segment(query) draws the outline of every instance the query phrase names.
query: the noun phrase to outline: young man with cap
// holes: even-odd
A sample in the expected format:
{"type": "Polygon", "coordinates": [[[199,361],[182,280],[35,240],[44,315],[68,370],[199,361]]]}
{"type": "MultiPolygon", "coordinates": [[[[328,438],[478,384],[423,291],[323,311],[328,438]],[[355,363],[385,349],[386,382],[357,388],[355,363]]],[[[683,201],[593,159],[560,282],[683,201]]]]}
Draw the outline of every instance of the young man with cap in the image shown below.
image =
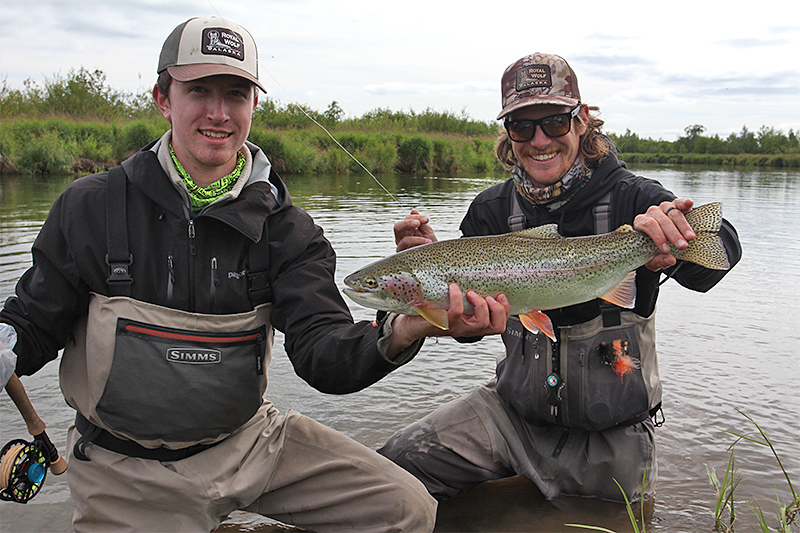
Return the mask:
{"type": "Polygon", "coordinates": [[[261,150],[246,140],[260,84],[256,44],[245,28],[220,18],[194,18],[178,26],[163,44],[153,96],[172,129],[114,169],[74,181],[58,198],[33,247],[33,263],[0,313],[0,335],[4,385],[12,368],[20,375],[31,375],[63,350],[59,380],[66,400],[78,413],[68,438],[68,470],[76,531],[211,531],[233,510],[243,509],[317,531],[431,531],[437,503],[413,476],[375,452],[293,410],[281,415],[264,397],[274,329],[284,332],[286,351],[297,373],[315,388],[328,393],[348,393],[368,386],[415,357],[425,336],[500,333],[508,316],[508,302],[469,296],[478,312],[466,317],[454,306],[450,313],[451,331],[440,332],[420,318],[390,315],[355,324],[334,282],[335,255],[322,231],[305,212],[292,205],[288,191],[261,150]]]}
{"type": "MultiPolygon", "coordinates": [[[[601,122],[581,100],[576,76],[563,57],[533,53],[508,66],[502,78],[503,131],[496,147],[497,156],[511,171],[513,177],[478,194],[460,225],[463,236],[495,235],[547,224],[557,224],[560,235],[571,237],[609,232],[626,223],[650,236],[664,252],[636,271],[636,300],[634,309],[625,309],[597,300],[545,312],[554,326],[553,338],[526,330],[517,317],[510,318],[502,336],[506,352],[498,358],[495,378],[392,436],[379,451],[417,476],[438,500],[449,498],[482,482],[518,474],[532,481],[547,499],[563,495],[592,496],[612,500],[623,500],[616,480],[629,498],[641,498],[654,492],[657,476],[653,417],[660,408],[661,392],[656,355],[654,311],[662,272],[688,288],[705,293],[727,273],[679,261],[669,254],[669,243],[683,250],[695,236],[684,216],[692,207],[692,200],[677,197],[654,181],[632,174],[617,157],[612,141],[600,133],[601,122]],[[612,365],[617,357],[634,362],[626,368],[612,365]]],[[[436,240],[427,217],[414,213],[394,226],[398,250],[436,240]]],[[[736,232],[726,220],[720,232],[731,266],[738,261],[742,253],[736,232]]]]}

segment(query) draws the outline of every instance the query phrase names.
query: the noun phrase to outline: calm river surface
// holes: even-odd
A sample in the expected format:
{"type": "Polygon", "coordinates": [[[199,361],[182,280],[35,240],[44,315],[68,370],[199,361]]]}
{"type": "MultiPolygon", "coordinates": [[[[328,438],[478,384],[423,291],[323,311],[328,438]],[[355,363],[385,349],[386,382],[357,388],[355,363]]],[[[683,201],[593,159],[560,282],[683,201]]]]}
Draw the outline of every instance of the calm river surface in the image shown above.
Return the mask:
{"type": "MultiPolygon", "coordinates": [[[[679,196],[691,197],[697,204],[722,201],[724,214],[739,231],[745,252],[741,263],[708,294],[693,293],[670,281],[662,287],[657,322],[660,370],[663,381],[665,425],[657,430],[659,482],[646,530],[665,532],[713,532],[714,492],[708,481],[707,468],[715,469],[721,478],[728,460],[727,449],[735,438],[725,432],[748,433],[756,429],[739,411],[751,416],[770,437],[796,487],[800,484],[800,353],[800,239],[800,173],[796,170],[735,170],[697,167],[635,166],[633,171],[660,181],[679,196]]],[[[294,375],[278,334],[267,395],[281,411],[296,409],[374,448],[380,446],[391,433],[493,377],[495,356],[503,349],[498,337],[463,346],[449,339],[429,340],[415,360],[365,391],[345,396],[319,394],[294,375]]],[[[338,253],[337,283],[358,267],[395,251],[390,227],[413,207],[430,216],[439,239],[459,237],[458,224],[475,194],[504,177],[421,177],[385,175],[380,180],[406,207],[401,207],[366,176],[291,176],[286,180],[296,204],[306,209],[325,230],[338,253]]],[[[526,480],[513,479],[480,487],[441,505],[437,531],[581,531],[563,524],[593,524],[621,532],[632,530],[622,506],[580,498],[546,503],[526,480]]],[[[30,262],[30,247],[53,201],[69,179],[3,178],[0,184],[0,299],[5,300],[30,262]]],[[[747,502],[759,504],[774,526],[776,492],[783,503],[790,499],[787,483],[768,448],[745,442],[736,446],[735,454],[739,477],[737,530],[748,531],[757,523],[747,502]]],[[[48,476],[42,492],[27,505],[0,502],[0,531],[70,531],[71,502],[65,477],[48,476]]],[[[75,414],[64,402],[57,384],[58,362],[51,362],[40,373],[22,379],[55,444],[64,451],[67,429],[75,414]]],[[[0,394],[0,446],[13,438],[27,438],[25,426],[6,393],[0,394]]],[[[274,531],[273,523],[254,515],[235,513],[221,526],[221,531],[274,531]]],[[[373,312],[350,303],[355,319],[372,319],[373,312]]]]}

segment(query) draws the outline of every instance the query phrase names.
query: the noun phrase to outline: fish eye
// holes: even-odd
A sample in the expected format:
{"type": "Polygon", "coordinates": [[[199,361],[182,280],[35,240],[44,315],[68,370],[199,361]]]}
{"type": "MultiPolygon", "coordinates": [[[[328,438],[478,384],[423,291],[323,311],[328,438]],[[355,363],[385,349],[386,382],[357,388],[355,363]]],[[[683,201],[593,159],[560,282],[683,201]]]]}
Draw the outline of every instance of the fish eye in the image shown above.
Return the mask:
{"type": "Polygon", "coordinates": [[[377,288],[378,284],[376,279],[373,277],[369,277],[364,280],[364,284],[369,288],[372,289],[377,288]]]}

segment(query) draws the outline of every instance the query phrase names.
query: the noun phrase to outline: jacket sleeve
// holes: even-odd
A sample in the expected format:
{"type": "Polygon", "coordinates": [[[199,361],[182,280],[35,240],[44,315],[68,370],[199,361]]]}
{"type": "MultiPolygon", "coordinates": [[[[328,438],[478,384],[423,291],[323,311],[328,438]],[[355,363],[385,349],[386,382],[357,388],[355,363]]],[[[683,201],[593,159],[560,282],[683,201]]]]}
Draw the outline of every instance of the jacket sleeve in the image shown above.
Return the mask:
{"type": "Polygon", "coordinates": [[[305,212],[294,207],[272,216],[270,222],[271,275],[273,291],[272,325],[285,334],[285,348],[297,374],[312,386],[323,392],[341,394],[360,390],[379,380],[412,358],[421,347],[422,341],[413,344],[394,361],[388,360],[379,349],[379,344],[385,344],[394,315],[381,316],[376,322],[362,321],[355,324],[335,282],[334,277],[336,258],[330,243],[305,212]]]}
{"type": "Polygon", "coordinates": [[[17,341],[13,351],[17,354],[16,374],[21,375],[31,375],[56,358],[59,350],[65,346],[81,309],[86,307],[88,290],[79,290],[80,283],[64,231],[65,197],[63,193],[54,204],[33,246],[33,264],[22,276],[17,284],[15,295],[8,298],[0,315],[0,321],[12,325],[17,333],[17,341]]]}

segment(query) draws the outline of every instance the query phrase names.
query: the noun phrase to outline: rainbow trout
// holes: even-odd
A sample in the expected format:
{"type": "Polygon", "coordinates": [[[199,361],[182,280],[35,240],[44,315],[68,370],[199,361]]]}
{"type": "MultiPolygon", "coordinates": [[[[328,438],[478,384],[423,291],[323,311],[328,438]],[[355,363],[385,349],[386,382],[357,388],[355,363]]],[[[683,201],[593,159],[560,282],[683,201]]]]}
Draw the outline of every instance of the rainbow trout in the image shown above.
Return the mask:
{"type": "MultiPolygon", "coordinates": [[[[440,241],[402,251],[364,267],[346,277],[343,292],[357,303],[366,307],[403,314],[418,314],[442,330],[448,328],[449,283],[457,283],[463,294],[472,289],[483,297],[505,294],[509,301],[512,315],[518,315],[527,330],[544,333],[555,340],[551,322],[542,310],[564,307],[600,298],[621,307],[632,308],[636,302],[635,270],[660,253],[652,239],[627,224],[607,234],[570,238],[560,237],[554,224],[496,236],[472,237],[440,241]]],[[[677,259],[694,263],[716,270],[728,270],[730,266],[719,232],[722,219],[721,203],[712,203],[692,209],[685,217],[697,235],[683,251],[674,248],[670,251],[677,259]]],[[[464,299],[465,313],[470,314],[473,307],[464,299]]]]}

